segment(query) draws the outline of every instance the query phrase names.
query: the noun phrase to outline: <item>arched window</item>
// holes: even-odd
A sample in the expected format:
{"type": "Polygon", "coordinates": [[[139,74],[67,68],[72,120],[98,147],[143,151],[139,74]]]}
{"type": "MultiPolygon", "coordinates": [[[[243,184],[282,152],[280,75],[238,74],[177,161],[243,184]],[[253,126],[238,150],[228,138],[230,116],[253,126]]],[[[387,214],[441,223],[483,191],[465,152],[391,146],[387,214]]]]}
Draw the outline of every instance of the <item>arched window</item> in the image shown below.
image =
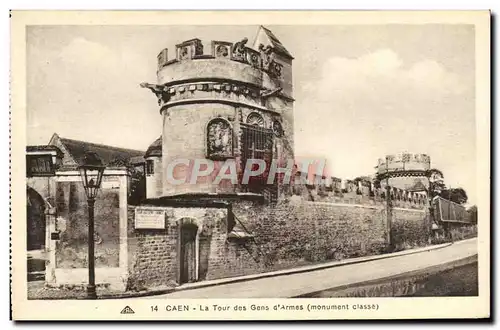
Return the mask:
{"type": "Polygon", "coordinates": [[[154,173],[154,160],[150,159],[149,159],[147,160],[146,161],[146,175],[153,175],[154,173]]]}
{"type": "Polygon", "coordinates": [[[233,134],[232,129],[230,123],[226,120],[222,118],[215,118],[208,122],[207,129],[207,157],[213,159],[225,159],[233,156],[233,134]]]}

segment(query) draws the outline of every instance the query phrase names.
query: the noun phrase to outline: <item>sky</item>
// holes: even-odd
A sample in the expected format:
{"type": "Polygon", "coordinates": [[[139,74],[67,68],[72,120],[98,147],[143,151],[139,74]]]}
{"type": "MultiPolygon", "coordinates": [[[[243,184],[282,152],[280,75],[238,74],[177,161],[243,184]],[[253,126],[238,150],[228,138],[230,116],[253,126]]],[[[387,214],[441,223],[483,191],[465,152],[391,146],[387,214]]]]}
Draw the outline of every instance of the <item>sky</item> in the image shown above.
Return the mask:
{"type": "MultiPolygon", "coordinates": [[[[268,26],[294,57],[293,65],[295,136],[295,156],[326,158],[332,174],[344,179],[373,174],[378,158],[402,152],[423,153],[430,155],[433,167],[443,170],[446,184],[466,189],[471,203],[475,201],[476,161],[474,27],[470,25],[376,25],[268,26]]],[[[210,51],[210,40],[238,41],[245,37],[252,41],[259,26],[30,26],[27,30],[27,138],[29,145],[47,144],[54,132],[63,137],[116,146],[144,150],[161,134],[162,122],[156,99],[150,91],[139,87],[140,82],[156,83],[157,54],[164,48],[169,48],[169,56],[175,53],[175,44],[197,37],[204,42],[206,53],[210,51]]]]}

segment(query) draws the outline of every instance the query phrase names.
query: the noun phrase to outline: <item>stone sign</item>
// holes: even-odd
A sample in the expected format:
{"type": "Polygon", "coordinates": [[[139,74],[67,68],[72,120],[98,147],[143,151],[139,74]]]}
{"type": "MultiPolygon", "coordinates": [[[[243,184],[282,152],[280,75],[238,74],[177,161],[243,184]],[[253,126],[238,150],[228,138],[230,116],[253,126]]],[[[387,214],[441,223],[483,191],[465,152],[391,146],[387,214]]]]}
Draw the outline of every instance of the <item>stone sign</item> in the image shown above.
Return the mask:
{"type": "Polygon", "coordinates": [[[101,187],[103,189],[119,189],[120,187],[120,181],[118,176],[103,176],[101,187]]]}
{"type": "Polygon", "coordinates": [[[135,229],[165,229],[165,211],[157,209],[149,208],[137,208],[135,211],[135,229]]]}

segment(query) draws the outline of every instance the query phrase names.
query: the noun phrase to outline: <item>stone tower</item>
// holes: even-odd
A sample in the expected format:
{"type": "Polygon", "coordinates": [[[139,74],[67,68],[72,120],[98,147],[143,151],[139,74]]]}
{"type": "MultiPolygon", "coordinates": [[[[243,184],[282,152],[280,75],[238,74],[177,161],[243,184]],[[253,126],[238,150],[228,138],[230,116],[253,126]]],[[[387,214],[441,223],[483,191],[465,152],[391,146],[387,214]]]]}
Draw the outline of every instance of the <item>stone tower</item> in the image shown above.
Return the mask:
{"type": "MultiPolygon", "coordinates": [[[[383,159],[378,159],[378,164],[376,168],[379,175],[387,174],[389,178],[389,185],[401,189],[412,191],[424,191],[429,184],[427,176],[427,171],[431,169],[431,157],[425,154],[400,153],[395,155],[388,155],[383,159]]],[[[381,184],[384,188],[387,182],[388,181],[382,179],[381,184]]]]}
{"type": "Polygon", "coordinates": [[[283,160],[280,167],[285,167],[288,160],[293,160],[293,109],[292,56],[270,30],[260,27],[253,44],[249,46],[247,37],[238,42],[212,41],[208,44],[198,39],[191,39],[178,44],[170,57],[168,49],[162,50],[158,56],[157,84],[142,83],[142,87],[149,88],[157,97],[163,122],[161,160],[162,167],[161,184],[162,197],[186,194],[228,194],[251,193],[278,196],[282,185],[276,182],[268,185],[265,175],[252,179],[248,185],[226,179],[217,182],[213,180],[222,166],[232,163],[241,179],[247,159],[262,159],[268,164],[277,159],[283,160]],[[190,175],[193,168],[199,167],[195,160],[211,161],[215,166],[211,174],[193,181],[190,175]],[[174,181],[168,179],[168,173],[173,173],[174,181]]]}

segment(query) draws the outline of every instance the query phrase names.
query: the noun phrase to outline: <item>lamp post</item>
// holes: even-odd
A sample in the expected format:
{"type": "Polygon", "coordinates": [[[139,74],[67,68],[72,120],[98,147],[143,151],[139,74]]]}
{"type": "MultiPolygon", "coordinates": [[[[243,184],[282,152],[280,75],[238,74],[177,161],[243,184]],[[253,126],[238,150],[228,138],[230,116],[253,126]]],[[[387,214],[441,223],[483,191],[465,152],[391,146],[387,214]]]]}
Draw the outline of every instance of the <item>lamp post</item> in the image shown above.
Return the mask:
{"type": "Polygon", "coordinates": [[[387,235],[387,241],[389,249],[392,249],[392,203],[390,194],[389,177],[389,156],[386,156],[386,174],[385,172],[386,178],[386,203],[387,229],[386,227],[387,235]]]}
{"type": "Polygon", "coordinates": [[[432,241],[433,235],[434,237],[433,225],[435,222],[434,206],[433,203],[434,182],[432,176],[428,175],[428,182],[429,184],[427,196],[428,201],[429,213],[429,222],[428,229],[429,227],[428,243],[430,244],[432,241]]]}
{"type": "Polygon", "coordinates": [[[78,167],[87,198],[89,215],[88,222],[88,270],[89,280],[87,290],[87,295],[89,299],[97,299],[95,280],[95,262],[94,239],[94,211],[95,199],[101,184],[103,174],[105,167],[96,153],[92,152],[87,152],[85,155],[84,160],[82,165],[78,167]]]}
{"type": "MultiPolygon", "coordinates": [[[[440,186],[442,183],[442,174],[432,169],[428,170],[427,176],[429,184],[428,189],[428,194],[427,192],[428,197],[430,221],[429,228],[430,232],[429,237],[429,242],[434,235],[433,228],[434,224],[438,223],[435,212],[436,210],[435,205],[435,197],[439,195],[441,191],[440,186]]],[[[429,163],[429,168],[430,168],[430,161],[429,163]]]]}

